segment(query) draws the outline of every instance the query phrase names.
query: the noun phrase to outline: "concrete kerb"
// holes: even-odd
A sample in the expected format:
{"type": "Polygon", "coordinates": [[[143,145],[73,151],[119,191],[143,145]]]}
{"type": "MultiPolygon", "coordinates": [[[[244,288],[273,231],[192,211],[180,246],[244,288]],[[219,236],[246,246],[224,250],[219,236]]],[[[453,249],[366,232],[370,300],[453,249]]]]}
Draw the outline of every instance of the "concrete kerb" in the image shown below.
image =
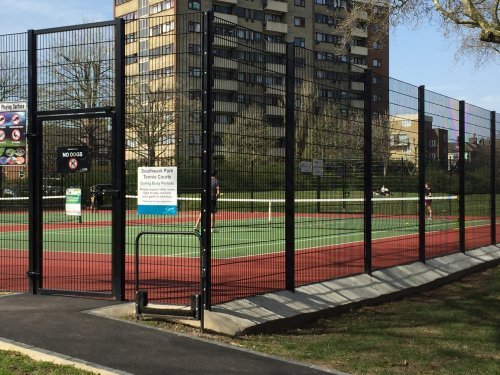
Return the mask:
{"type": "MultiPolygon", "coordinates": [[[[230,336],[235,336],[251,333],[278,330],[309,322],[319,318],[326,317],[364,306],[388,302],[404,296],[436,287],[461,278],[468,274],[500,264],[500,247],[493,245],[462,253],[453,254],[429,260],[425,263],[418,262],[377,271],[370,275],[364,274],[298,287],[295,292],[283,291],[250,297],[214,306],[211,311],[206,311],[204,323],[206,330],[230,336]]],[[[119,318],[134,313],[134,303],[99,309],[95,314],[119,318]]],[[[167,320],[192,326],[199,326],[199,322],[173,318],[162,318],[167,320]]]]}
{"type": "Polygon", "coordinates": [[[102,375],[131,375],[129,373],[105,367],[100,365],[57,353],[49,351],[39,348],[10,340],[4,338],[0,338],[0,350],[7,351],[17,352],[27,356],[36,361],[41,361],[50,362],[59,365],[63,365],[72,366],[79,369],[102,375]]]}

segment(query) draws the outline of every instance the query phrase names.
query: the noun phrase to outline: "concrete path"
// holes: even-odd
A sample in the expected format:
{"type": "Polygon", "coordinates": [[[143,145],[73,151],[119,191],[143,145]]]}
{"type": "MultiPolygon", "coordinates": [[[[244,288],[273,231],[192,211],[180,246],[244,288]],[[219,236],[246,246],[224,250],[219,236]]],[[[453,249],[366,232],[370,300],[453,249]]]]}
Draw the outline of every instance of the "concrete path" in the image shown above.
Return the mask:
{"type": "Polygon", "coordinates": [[[163,331],[87,313],[86,311],[110,305],[110,301],[99,301],[87,299],[55,296],[12,295],[0,297],[0,349],[10,349],[19,348],[51,357],[60,358],[89,367],[104,374],[135,374],[140,375],[181,374],[253,374],[316,374],[335,373],[250,352],[218,344],[169,333],[163,331]]]}

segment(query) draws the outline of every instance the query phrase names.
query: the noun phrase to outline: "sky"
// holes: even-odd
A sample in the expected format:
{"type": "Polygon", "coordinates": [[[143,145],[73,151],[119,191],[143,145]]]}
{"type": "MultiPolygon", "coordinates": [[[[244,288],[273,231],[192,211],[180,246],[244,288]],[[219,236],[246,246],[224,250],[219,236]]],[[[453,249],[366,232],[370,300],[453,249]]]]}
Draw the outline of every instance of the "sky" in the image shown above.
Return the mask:
{"type": "MultiPolygon", "coordinates": [[[[451,39],[447,39],[434,27],[422,22],[421,27],[415,30],[401,26],[391,32],[390,39],[390,77],[418,86],[425,85],[426,89],[490,110],[500,113],[500,57],[478,69],[471,60],[456,60],[455,55],[458,44],[451,39]]],[[[0,0],[0,8],[4,15],[0,24],[0,35],[23,32],[32,29],[40,29],[113,19],[113,0],[0,0]]]]}

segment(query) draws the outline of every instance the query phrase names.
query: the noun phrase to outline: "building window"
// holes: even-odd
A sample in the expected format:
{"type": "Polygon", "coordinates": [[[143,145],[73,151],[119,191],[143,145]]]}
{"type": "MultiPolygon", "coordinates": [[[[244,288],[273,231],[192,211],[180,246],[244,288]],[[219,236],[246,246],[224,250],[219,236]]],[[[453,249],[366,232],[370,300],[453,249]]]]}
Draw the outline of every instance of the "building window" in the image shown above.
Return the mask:
{"type": "Polygon", "coordinates": [[[198,33],[202,31],[201,23],[195,22],[189,22],[188,25],[188,31],[190,32],[194,32],[198,33]]]}
{"type": "Polygon", "coordinates": [[[151,36],[155,36],[169,32],[174,30],[174,21],[170,21],[163,24],[157,25],[151,27],[149,35],[151,36]]]}
{"type": "Polygon", "coordinates": [[[335,35],[323,33],[315,33],[315,40],[317,43],[321,42],[339,44],[342,37],[335,35]]]}
{"type": "Polygon", "coordinates": [[[200,44],[189,44],[188,47],[188,53],[191,54],[200,54],[202,53],[202,49],[200,44]]]}
{"type": "Polygon", "coordinates": [[[380,95],[374,94],[373,95],[373,99],[372,97],[373,102],[380,102],[381,100],[381,99],[380,95]]]}
{"type": "Polygon", "coordinates": [[[305,7],[305,0],[294,0],[294,5],[296,6],[305,7]]]}
{"type": "Polygon", "coordinates": [[[374,59],[373,62],[373,67],[381,67],[381,60],[377,59],[374,59]]]}
{"type": "Polygon", "coordinates": [[[133,11],[135,12],[132,12],[122,15],[121,18],[128,21],[137,19],[137,11],[133,11]]]}
{"type": "Polygon", "coordinates": [[[436,140],[430,140],[429,143],[429,147],[436,147],[436,140]]]}
{"type": "Polygon", "coordinates": [[[373,42],[372,47],[374,49],[378,50],[382,48],[382,46],[380,42],[376,41],[377,42],[373,42]]]}
{"type": "Polygon", "coordinates": [[[305,47],[305,40],[304,38],[296,37],[294,39],[294,45],[296,46],[305,47]]]}
{"type": "Polygon", "coordinates": [[[174,44],[170,44],[166,45],[151,49],[150,52],[150,57],[157,57],[157,56],[173,54],[175,51],[174,44]]]}
{"type": "Polygon", "coordinates": [[[197,145],[201,144],[201,135],[197,134],[190,134],[189,137],[189,144],[192,145],[197,145]]]}
{"type": "Polygon", "coordinates": [[[127,44],[135,42],[137,39],[137,33],[135,32],[127,34],[126,33],[125,39],[125,43],[127,44]]]}
{"type": "Polygon", "coordinates": [[[132,0],[115,0],[115,5],[118,6],[120,5],[128,2],[132,0]]]}
{"type": "Polygon", "coordinates": [[[159,142],[160,144],[165,145],[175,144],[175,134],[167,134],[167,135],[160,137],[159,142]]]}
{"type": "Polygon", "coordinates": [[[202,73],[202,70],[200,68],[196,67],[190,67],[189,70],[189,76],[192,77],[201,77],[202,73]]]}
{"type": "Polygon", "coordinates": [[[374,85],[378,85],[381,84],[381,77],[377,76],[373,76],[372,78],[372,82],[374,85]]]}
{"type": "Polygon", "coordinates": [[[305,27],[305,18],[299,17],[295,17],[294,20],[294,25],[297,27],[305,27]]]}
{"type": "Polygon", "coordinates": [[[195,10],[201,10],[201,0],[189,0],[188,3],[188,9],[195,10]]]}
{"type": "Polygon", "coordinates": [[[170,9],[174,7],[173,0],[166,0],[161,2],[150,6],[149,11],[150,15],[152,15],[160,12],[164,10],[170,9]]]}
{"type": "Polygon", "coordinates": [[[129,55],[125,57],[125,64],[129,64],[136,63],[137,61],[137,53],[136,53],[129,55]]]}

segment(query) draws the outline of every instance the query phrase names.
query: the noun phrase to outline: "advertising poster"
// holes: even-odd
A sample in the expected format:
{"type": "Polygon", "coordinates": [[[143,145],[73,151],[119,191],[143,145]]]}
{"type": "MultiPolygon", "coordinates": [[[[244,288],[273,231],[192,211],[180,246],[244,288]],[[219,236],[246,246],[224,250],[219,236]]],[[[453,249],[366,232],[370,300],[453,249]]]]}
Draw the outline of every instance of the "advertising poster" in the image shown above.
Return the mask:
{"type": "Polygon", "coordinates": [[[27,106],[25,102],[0,102],[0,166],[17,166],[26,165],[26,114],[27,106]]]}

